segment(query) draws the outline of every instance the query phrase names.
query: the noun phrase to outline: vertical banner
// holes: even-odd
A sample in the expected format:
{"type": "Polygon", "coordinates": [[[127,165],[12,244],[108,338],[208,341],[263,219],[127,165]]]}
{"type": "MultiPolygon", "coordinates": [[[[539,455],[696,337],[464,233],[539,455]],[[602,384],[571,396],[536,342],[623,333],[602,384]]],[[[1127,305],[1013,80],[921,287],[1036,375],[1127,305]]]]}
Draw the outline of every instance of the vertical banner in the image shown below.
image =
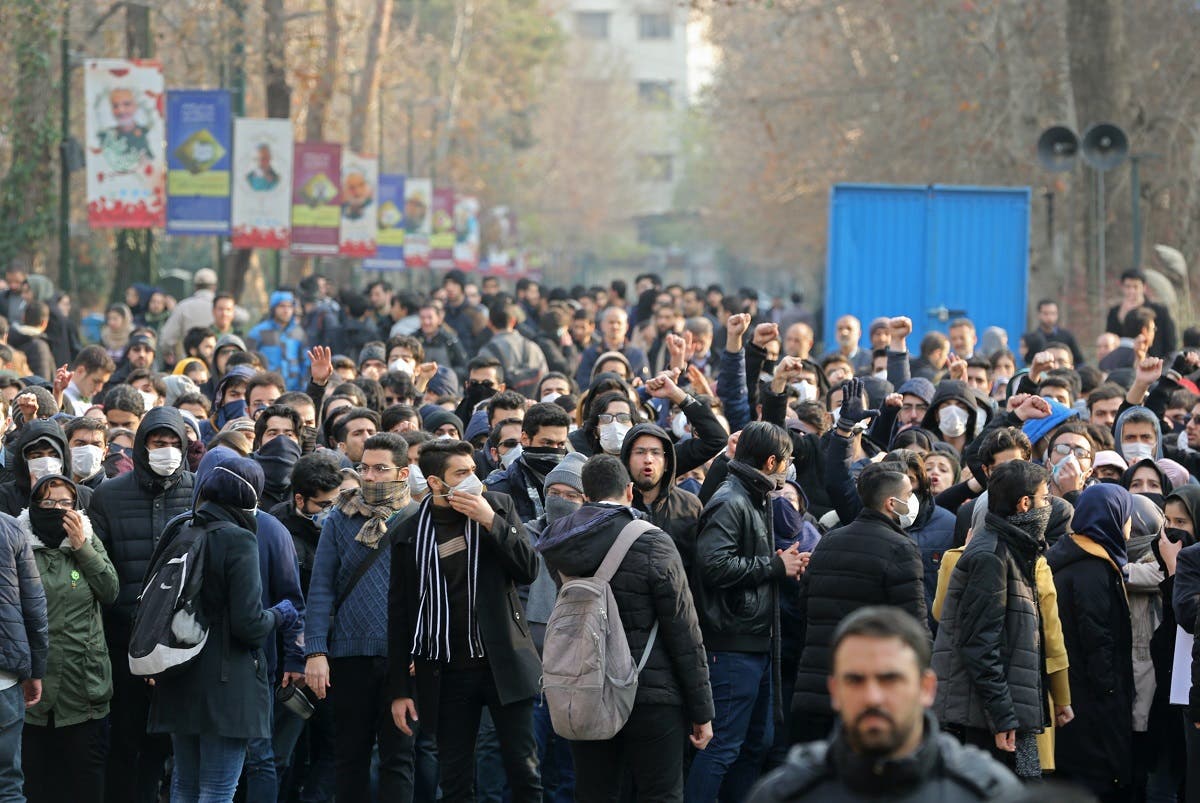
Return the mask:
{"type": "Polygon", "coordinates": [[[291,250],[294,254],[321,256],[336,256],[339,252],[339,233],[341,213],[341,175],[342,149],[340,145],[329,143],[298,143],[294,147],[294,175],[292,187],[292,227],[291,250]]]}
{"type": "Polygon", "coordinates": [[[378,159],[346,151],[342,159],[342,196],[339,247],[339,252],[342,256],[363,258],[375,256],[377,247],[378,221],[377,209],[378,159]]]}
{"type": "Polygon", "coordinates": [[[164,81],[161,66],[156,60],[92,59],[85,62],[86,148],[88,223],[92,228],[152,228],[165,226],[164,81]]]}
{"type": "Polygon", "coordinates": [[[377,203],[378,208],[377,221],[377,256],[363,260],[364,269],[383,270],[399,270],[405,268],[405,176],[401,175],[385,174],[380,176],[378,184],[377,203]]]}
{"type": "Polygon", "coordinates": [[[234,172],[232,206],[232,246],[240,249],[255,248],[286,249],[290,241],[293,141],[293,128],[289,119],[253,119],[239,118],[234,121],[234,172]]]}
{"type": "Polygon", "coordinates": [[[454,214],[454,190],[450,188],[437,188],[433,192],[432,229],[430,240],[430,267],[441,268],[453,268],[453,252],[455,241],[454,214]]]}
{"type": "Polygon", "coordinates": [[[211,235],[228,235],[230,230],[231,200],[230,170],[232,161],[231,122],[231,94],[223,90],[170,90],[167,94],[167,229],[170,234],[211,235]]]}
{"type": "Polygon", "coordinates": [[[455,241],[453,252],[454,267],[463,270],[475,270],[479,264],[480,229],[478,220],[479,204],[477,197],[462,196],[455,199],[454,211],[455,241]]]}
{"type": "Polygon", "coordinates": [[[430,267],[430,238],[432,227],[432,183],[431,179],[410,178],[405,183],[404,229],[405,233],[404,256],[406,265],[410,267],[430,267]]]}

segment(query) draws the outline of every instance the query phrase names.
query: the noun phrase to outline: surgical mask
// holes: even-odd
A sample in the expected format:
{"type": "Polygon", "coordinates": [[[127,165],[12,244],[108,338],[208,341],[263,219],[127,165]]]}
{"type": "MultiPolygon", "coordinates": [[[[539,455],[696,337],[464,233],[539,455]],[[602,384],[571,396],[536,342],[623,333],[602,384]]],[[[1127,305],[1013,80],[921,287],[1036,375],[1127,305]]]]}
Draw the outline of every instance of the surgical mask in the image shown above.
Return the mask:
{"type": "Polygon", "coordinates": [[[759,381],[763,383],[770,384],[772,383],[774,378],[772,374],[765,372],[761,372],[759,376],[759,381]]]}
{"type": "Polygon", "coordinates": [[[948,405],[941,408],[938,412],[938,424],[942,434],[948,437],[962,437],[966,432],[969,414],[958,406],[948,405]]]}
{"type": "Polygon", "coordinates": [[[415,361],[407,359],[396,359],[388,364],[389,371],[407,373],[411,378],[415,373],[415,361]]]}
{"type": "Polygon", "coordinates": [[[448,433],[444,433],[440,435],[434,440],[442,441],[446,441],[453,440],[453,436],[448,433]]]}
{"type": "MultiPolygon", "coordinates": [[[[901,513],[897,509],[897,514],[899,517],[899,526],[903,529],[907,529],[913,525],[916,519],[919,509],[919,500],[915,493],[910,493],[905,503],[907,512],[901,513]]],[[[893,497],[897,501],[901,500],[893,497]]]]}
{"type": "Polygon", "coordinates": [[[1078,460],[1074,454],[1069,454],[1068,456],[1051,467],[1051,472],[1052,478],[1056,483],[1060,474],[1068,464],[1072,465],[1077,473],[1082,474],[1083,472],[1078,460]]]}
{"type": "Polygon", "coordinates": [[[872,376],[877,379],[883,381],[887,381],[887,370],[885,369],[873,373],[872,376]]]}
{"type": "Polygon", "coordinates": [[[1122,444],[1121,451],[1127,462],[1130,466],[1139,461],[1153,458],[1153,445],[1142,443],[1126,443],[1122,444]]]}
{"type": "Polygon", "coordinates": [[[63,462],[60,458],[47,456],[30,459],[26,463],[31,476],[32,481],[36,483],[40,479],[45,476],[62,474],[63,462]]]}
{"type": "Polygon", "coordinates": [[[456,485],[450,487],[448,492],[442,496],[451,496],[458,494],[477,496],[481,495],[484,490],[484,484],[475,474],[469,474],[456,485]]]}
{"type": "Polygon", "coordinates": [[[410,492],[416,495],[425,494],[428,490],[428,484],[418,464],[413,463],[409,465],[409,476],[408,481],[410,492]]]}
{"type": "Polygon", "coordinates": [[[155,407],[158,401],[158,397],[155,393],[144,391],[139,391],[144,403],[145,410],[148,411],[155,407]]]}
{"type": "Polygon", "coordinates": [[[680,442],[693,436],[687,429],[689,422],[685,414],[681,411],[674,414],[671,423],[671,431],[680,442]]]}
{"type": "Polygon", "coordinates": [[[333,510],[333,506],[329,506],[314,514],[305,514],[313,523],[317,528],[322,528],[325,522],[333,510]]]}
{"type": "Polygon", "coordinates": [[[791,387],[797,392],[800,401],[814,401],[817,397],[817,390],[814,384],[806,380],[803,380],[792,384],[791,387]]]}
{"type": "Polygon", "coordinates": [[[519,444],[501,456],[500,460],[503,467],[507,468],[521,456],[523,452],[523,447],[519,444]]]}
{"type": "Polygon", "coordinates": [[[543,396],[540,400],[541,403],[552,403],[562,396],[560,394],[552,392],[543,396]]]}
{"type": "Polygon", "coordinates": [[[93,445],[84,445],[71,448],[72,472],[74,476],[87,479],[93,476],[102,469],[104,454],[100,447],[93,445]]]}
{"type": "Polygon", "coordinates": [[[601,425],[599,429],[600,437],[600,444],[603,451],[610,454],[616,454],[620,453],[625,437],[633,426],[614,421],[608,424],[601,425]]]}
{"type": "Polygon", "coordinates": [[[843,406],[839,405],[831,411],[831,415],[835,424],[840,420],[843,406]]]}
{"type": "Polygon", "coordinates": [[[181,450],[175,447],[165,447],[148,451],[148,459],[151,470],[160,476],[165,477],[173,475],[182,464],[183,454],[181,450]]]}
{"type": "Polygon", "coordinates": [[[560,519],[567,517],[581,508],[581,503],[572,501],[561,497],[553,496],[548,496],[545,501],[545,515],[548,523],[552,524],[560,519]]]}

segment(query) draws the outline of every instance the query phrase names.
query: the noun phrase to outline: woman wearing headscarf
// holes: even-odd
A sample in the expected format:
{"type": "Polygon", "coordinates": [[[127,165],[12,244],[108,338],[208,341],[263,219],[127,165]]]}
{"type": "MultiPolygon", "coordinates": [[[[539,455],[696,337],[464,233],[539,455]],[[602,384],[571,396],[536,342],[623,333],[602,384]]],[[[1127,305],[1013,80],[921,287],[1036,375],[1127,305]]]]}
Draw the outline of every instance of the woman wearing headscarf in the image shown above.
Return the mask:
{"type": "Polygon", "coordinates": [[[108,736],[105,724],[112,692],[111,668],[104,640],[101,606],[115,602],[119,589],[117,573],[100,540],[95,538],[85,510],[79,509],[78,488],[68,477],[55,474],[43,477],[32,487],[29,505],[16,520],[32,546],[46,596],[50,646],[41,700],[26,711],[22,745],[26,797],[31,801],[102,801],[108,736]],[[63,771],[62,761],[69,760],[69,771],[63,771]]]}
{"type": "Polygon", "coordinates": [[[296,608],[287,600],[264,610],[255,512],[264,481],[261,469],[253,460],[232,455],[216,459],[214,466],[196,488],[196,506],[190,525],[207,528],[200,605],[211,636],[198,656],[178,672],[157,679],[149,716],[149,732],[171,734],[175,755],[171,801],[231,801],[242,770],[249,739],[271,737],[268,667],[262,644],[273,628],[287,629],[298,620],[296,608]]]}
{"type": "Polygon", "coordinates": [[[129,307],[120,303],[114,303],[107,308],[105,322],[100,331],[100,340],[110,358],[117,362],[123,359],[133,328],[133,316],[129,307]]]}
{"type": "Polygon", "coordinates": [[[1122,487],[1099,483],[1082,491],[1072,524],[1072,534],[1057,541],[1046,553],[1059,597],[1059,608],[1070,664],[1070,685],[1076,718],[1058,731],[1057,760],[1059,776],[1087,787],[1103,801],[1127,800],[1132,790],[1132,745],[1134,692],[1132,626],[1126,585],[1128,556],[1127,546],[1134,506],[1131,494],[1122,487]]]}

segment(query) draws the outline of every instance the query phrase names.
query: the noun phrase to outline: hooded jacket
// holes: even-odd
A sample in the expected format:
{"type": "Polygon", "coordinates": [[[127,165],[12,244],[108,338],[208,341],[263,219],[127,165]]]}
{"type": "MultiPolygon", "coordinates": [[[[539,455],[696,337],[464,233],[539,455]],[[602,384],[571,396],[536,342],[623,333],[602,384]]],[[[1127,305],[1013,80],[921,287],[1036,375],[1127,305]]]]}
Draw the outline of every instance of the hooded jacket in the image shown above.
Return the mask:
{"type": "Polygon", "coordinates": [[[134,470],[105,481],[94,493],[87,509],[96,535],[105,546],[117,571],[121,587],[117,602],[109,609],[106,621],[106,637],[116,650],[125,651],[135,607],[156,544],[171,518],[192,509],[194,475],[185,469],[185,461],[170,476],[160,476],[150,469],[146,438],[153,431],[165,429],[177,435],[185,447],[187,442],[187,426],[177,409],[160,406],[147,412],[136,432],[133,453],[134,470]]]}
{"type": "Polygon", "coordinates": [[[1074,513],[1073,535],[1060,539],[1045,555],[1054,575],[1065,642],[1070,662],[1069,676],[1075,719],[1070,725],[1057,731],[1056,760],[1060,774],[1083,782],[1096,791],[1112,788],[1112,784],[1129,785],[1132,775],[1132,745],[1134,692],[1131,619],[1120,555],[1114,561],[1113,550],[1124,550],[1123,526],[1133,510],[1129,493],[1116,485],[1096,485],[1084,490],[1074,513]]]}
{"type": "MultiPolygon", "coordinates": [[[[687,578],[672,541],[660,528],[643,534],[634,542],[610,583],[634,661],[641,660],[652,626],[657,622],[660,629],[639,679],[635,705],[670,705],[682,708],[694,724],[712,721],[714,709],[704,646],[687,578]]],[[[552,576],[586,577],[594,574],[623,528],[639,514],[627,507],[607,504],[587,504],[571,515],[554,523],[544,531],[538,545],[552,576]]]]}
{"type": "Polygon", "coordinates": [[[984,415],[977,407],[975,398],[966,383],[959,380],[945,380],[937,384],[933,398],[922,422],[921,427],[934,433],[938,438],[945,440],[946,436],[941,432],[938,414],[939,409],[945,402],[952,401],[960,402],[966,409],[968,415],[965,434],[966,441],[969,442],[982,431],[986,423],[984,415]]]}
{"type": "MultiPolygon", "coordinates": [[[[633,508],[646,514],[646,518],[670,536],[681,558],[686,571],[690,572],[694,559],[700,517],[703,507],[696,496],[676,486],[677,467],[676,448],[666,431],[654,424],[644,423],[634,426],[623,442],[620,458],[632,475],[631,460],[634,441],[644,435],[653,436],[663,444],[665,465],[658,487],[658,494],[653,502],[647,503],[637,485],[635,476],[633,508]]],[[[692,437],[685,444],[696,440],[692,437]]]]}
{"type": "MultiPolygon", "coordinates": [[[[58,422],[51,419],[37,419],[24,425],[20,431],[10,453],[13,479],[0,485],[0,511],[14,517],[29,506],[31,487],[29,469],[24,454],[26,448],[40,440],[47,440],[54,447],[63,463],[62,473],[69,474],[71,467],[71,459],[66,437],[58,422]]],[[[81,485],[78,490],[80,507],[86,508],[91,501],[93,490],[81,485]]]]}
{"type": "Polygon", "coordinates": [[[270,370],[280,373],[289,391],[302,390],[304,385],[304,377],[308,374],[309,368],[306,350],[309,341],[296,316],[282,326],[274,320],[274,308],[284,301],[276,291],[271,298],[273,303],[265,319],[248,332],[245,339],[248,347],[262,354],[270,370]]]}
{"type": "Polygon", "coordinates": [[[262,467],[265,479],[265,484],[259,507],[265,510],[290,499],[292,469],[301,456],[299,443],[286,436],[279,436],[259,448],[251,457],[262,467]]]}
{"type": "Polygon", "coordinates": [[[1153,421],[1156,435],[1156,442],[1152,458],[1157,461],[1163,457],[1163,438],[1160,419],[1149,408],[1142,406],[1130,406],[1120,413],[1113,426],[1114,433],[1115,449],[1128,463],[1132,462],[1122,449],[1122,435],[1125,422],[1133,415],[1140,415],[1153,421]]]}

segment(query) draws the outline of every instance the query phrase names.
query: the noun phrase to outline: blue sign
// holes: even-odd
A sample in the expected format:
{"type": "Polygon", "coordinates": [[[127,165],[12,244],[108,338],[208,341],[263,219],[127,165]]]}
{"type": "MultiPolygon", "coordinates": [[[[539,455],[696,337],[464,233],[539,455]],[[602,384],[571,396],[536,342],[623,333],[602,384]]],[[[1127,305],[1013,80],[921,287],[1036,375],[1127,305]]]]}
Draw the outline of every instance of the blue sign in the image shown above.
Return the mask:
{"type": "Polygon", "coordinates": [[[167,230],[169,234],[190,235],[229,235],[231,220],[231,159],[232,153],[231,94],[223,90],[170,90],[167,94],[167,230]]]}
{"type": "Polygon", "coordinates": [[[378,215],[377,252],[375,257],[364,259],[362,268],[376,270],[400,270],[405,268],[404,249],[406,226],[405,191],[406,180],[404,175],[384,174],[379,177],[378,188],[378,215]]]}

